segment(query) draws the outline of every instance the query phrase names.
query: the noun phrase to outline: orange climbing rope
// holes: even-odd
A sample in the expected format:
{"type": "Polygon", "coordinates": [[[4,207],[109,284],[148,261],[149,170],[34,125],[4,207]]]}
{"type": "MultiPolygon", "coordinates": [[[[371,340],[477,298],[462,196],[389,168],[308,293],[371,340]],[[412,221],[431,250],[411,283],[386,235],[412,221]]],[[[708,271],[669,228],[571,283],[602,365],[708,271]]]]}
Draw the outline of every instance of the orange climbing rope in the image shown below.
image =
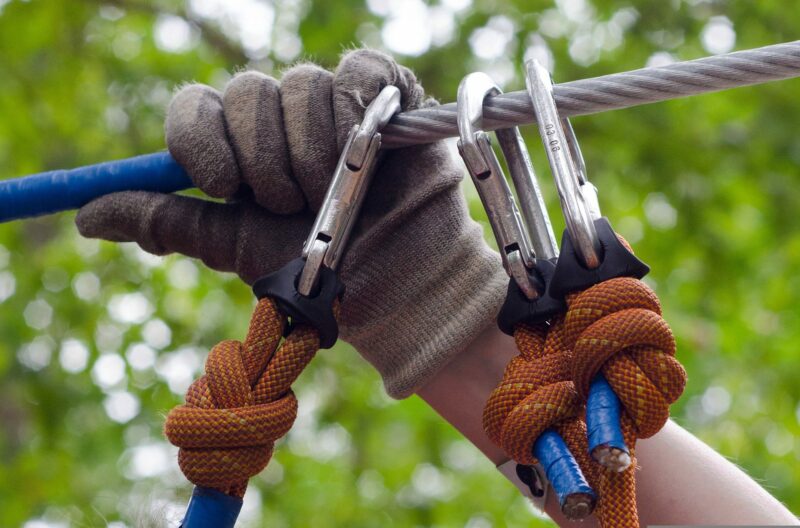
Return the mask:
{"type": "MultiPolygon", "coordinates": [[[[594,470],[588,452],[585,422],[582,418],[583,404],[570,378],[571,351],[563,344],[563,314],[555,318],[549,328],[547,324],[530,325],[522,323],[515,328],[514,337],[519,353],[506,367],[502,381],[492,393],[484,408],[483,421],[484,429],[491,440],[501,447],[510,458],[521,464],[533,465],[537,462],[532,453],[532,446],[541,433],[549,427],[553,427],[562,437],[583,470],[594,470]]],[[[582,518],[590,512],[574,512],[568,510],[577,505],[567,504],[565,514],[571,518],[582,518]]],[[[593,479],[587,474],[587,478],[591,483],[593,479]]]]}
{"type": "Polygon", "coordinates": [[[232,496],[243,497],[248,480],[266,467],[272,455],[274,442],[288,432],[296,417],[297,401],[290,387],[316,353],[320,345],[318,331],[309,325],[294,325],[286,338],[280,343],[287,321],[270,298],[264,298],[259,301],[252,316],[247,336],[243,342],[229,340],[221,342],[212,349],[205,363],[205,374],[193,383],[187,391],[186,403],[173,409],[167,417],[164,430],[169,441],[179,447],[179,465],[186,478],[196,485],[215,489],[232,496]]]}
{"type": "Polygon", "coordinates": [[[224,501],[214,496],[215,490],[227,498],[244,496],[249,478],[265,468],[271,457],[275,441],[287,433],[296,418],[297,401],[290,387],[319,349],[333,347],[338,337],[337,318],[340,298],[344,289],[335,272],[364,197],[380,148],[380,129],[400,108],[400,90],[390,85],[384,87],[366,109],[362,124],[352,128],[321,208],[304,246],[303,254],[278,270],[255,281],[253,291],[259,299],[245,341],[223,341],[213,348],[206,361],[205,374],[191,385],[186,396],[186,403],[173,409],[166,418],[165,436],[180,449],[178,460],[183,474],[197,486],[182,526],[207,525],[206,512],[214,509],[216,522],[232,528],[241,507],[241,501],[224,501]],[[293,320],[291,330],[281,343],[288,316],[293,320]]]}
{"type": "Polygon", "coordinates": [[[635,442],[637,438],[648,438],[662,428],[669,415],[669,405],[679,397],[686,383],[686,372],[675,358],[675,343],[671,330],[661,316],[660,302],[654,292],[637,278],[617,278],[602,282],[583,291],[567,295],[567,311],[551,320],[549,325],[517,325],[514,336],[520,354],[508,364],[503,379],[491,395],[484,409],[484,427],[488,436],[518,463],[529,465],[536,463],[530,449],[538,436],[549,427],[553,427],[564,439],[589,482],[599,495],[595,511],[602,528],[639,527],[635,490],[635,442]],[[622,429],[633,463],[620,473],[607,469],[590,458],[587,448],[584,408],[591,380],[601,371],[623,404],[622,429]]]}
{"type": "Polygon", "coordinates": [[[686,372],[675,357],[675,341],[669,326],[661,316],[661,306],[655,293],[640,280],[631,278],[618,278],[603,282],[567,299],[569,307],[564,322],[565,343],[572,351],[572,378],[577,392],[585,401],[591,380],[598,372],[602,372],[621,401],[624,411],[621,417],[621,425],[626,444],[630,447],[632,463],[625,471],[619,473],[603,468],[599,473],[598,489],[599,493],[598,512],[604,527],[639,526],[636,507],[634,474],[636,467],[634,449],[636,439],[650,437],[662,428],[669,416],[669,407],[683,392],[686,381],[686,372]]]}

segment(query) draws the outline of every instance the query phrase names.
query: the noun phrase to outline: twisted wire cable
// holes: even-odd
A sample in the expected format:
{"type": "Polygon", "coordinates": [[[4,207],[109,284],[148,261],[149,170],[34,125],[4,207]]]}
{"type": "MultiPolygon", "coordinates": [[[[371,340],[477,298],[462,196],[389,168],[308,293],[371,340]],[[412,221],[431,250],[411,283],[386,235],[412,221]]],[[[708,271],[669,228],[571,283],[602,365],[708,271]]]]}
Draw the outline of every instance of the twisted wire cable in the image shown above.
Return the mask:
{"type": "MultiPolygon", "coordinates": [[[[562,83],[554,86],[556,102],[562,117],[585,115],[739,87],[792,78],[800,76],[800,41],[785,43],[671,64],[562,83]]],[[[415,110],[396,115],[382,131],[382,145],[392,148],[433,142],[458,135],[455,102],[438,106],[415,110]]],[[[526,91],[515,91],[487,98],[484,108],[484,129],[491,130],[535,123],[533,108],[526,91]]]]}
{"type": "MultiPolygon", "coordinates": [[[[561,115],[565,117],[584,115],[710,92],[792,78],[800,76],[800,41],[785,43],[651,68],[647,68],[558,84],[554,86],[555,99],[561,115]]],[[[166,151],[147,155],[66,170],[59,170],[0,181],[0,222],[42,215],[80,207],[102,195],[125,190],[141,190],[170,193],[192,187],[193,183],[180,165],[166,151]]],[[[455,102],[397,114],[382,131],[382,147],[394,148],[434,142],[458,135],[455,102]]],[[[532,105],[526,91],[518,91],[487,98],[484,105],[483,129],[490,130],[535,123],[532,105]]]]}

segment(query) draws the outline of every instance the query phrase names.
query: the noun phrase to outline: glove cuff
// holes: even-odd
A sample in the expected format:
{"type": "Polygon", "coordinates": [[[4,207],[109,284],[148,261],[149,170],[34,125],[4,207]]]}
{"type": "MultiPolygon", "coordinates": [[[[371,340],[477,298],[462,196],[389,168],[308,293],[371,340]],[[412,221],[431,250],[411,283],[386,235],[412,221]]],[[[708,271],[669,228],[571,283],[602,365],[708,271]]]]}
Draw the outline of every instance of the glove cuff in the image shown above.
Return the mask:
{"type": "MultiPolygon", "coordinates": [[[[347,311],[358,310],[361,324],[346,325],[341,328],[343,338],[352,344],[381,374],[387,393],[396,400],[408,397],[424,385],[490,325],[495,324],[495,318],[504,299],[508,280],[503,270],[499,255],[488,247],[483,239],[481,226],[469,218],[463,206],[451,203],[442,209],[457,214],[437,224],[438,232],[431,235],[423,248],[415,247],[420,252],[400,257],[404,262],[395,267],[372,268],[366,275],[386,286],[382,291],[374,291],[369,295],[358,294],[359,306],[351,306],[347,311]],[[386,295],[394,296],[394,302],[386,302],[386,295]],[[380,309],[391,305],[391,311],[380,309]]],[[[408,234],[418,241],[422,234],[410,227],[408,234]]],[[[460,195],[442,197],[461,201],[460,195]]],[[[352,319],[345,314],[344,321],[352,319]]]]}

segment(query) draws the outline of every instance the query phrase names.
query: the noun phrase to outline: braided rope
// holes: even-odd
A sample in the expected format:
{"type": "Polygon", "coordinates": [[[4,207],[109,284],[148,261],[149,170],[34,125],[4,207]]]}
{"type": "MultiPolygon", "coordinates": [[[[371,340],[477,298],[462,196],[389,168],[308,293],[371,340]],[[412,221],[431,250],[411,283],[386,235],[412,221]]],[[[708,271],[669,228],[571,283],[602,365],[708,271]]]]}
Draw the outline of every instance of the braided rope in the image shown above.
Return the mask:
{"type": "MultiPolygon", "coordinates": [[[[733,88],[792,78],[800,76],[800,41],[785,43],[651,68],[646,68],[554,85],[554,94],[560,114],[564,117],[590,114],[733,88]]],[[[382,146],[392,148],[427,143],[458,135],[455,102],[397,114],[382,131],[382,146]]],[[[483,129],[490,130],[535,123],[534,112],[527,91],[516,91],[487,98],[484,108],[483,129]]]]}
{"type": "Polygon", "coordinates": [[[656,294],[639,279],[617,278],[603,282],[567,297],[568,312],[552,319],[549,326],[518,325],[514,335],[520,354],[509,362],[501,382],[491,395],[484,409],[484,427],[488,436],[512,458],[522,464],[535,464],[530,448],[545,428],[552,427],[561,434],[587,479],[599,496],[595,512],[602,528],[633,528],[639,526],[635,490],[635,443],[637,438],[646,438],[658,432],[669,417],[669,406],[682,394],[686,381],[686,372],[675,358],[675,342],[671,330],[661,316],[661,308],[656,294]],[[591,381],[598,372],[602,372],[620,399],[624,409],[621,424],[625,441],[630,450],[631,464],[622,472],[613,471],[592,460],[587,452],[586,430],[583,415],[591,381]]]}
{"type": "Polygon", "coordinates": [[[591,381],[598,372],[602,372],[622,403],[621,425],[624,439],[630,451],[631,463],[624,471],[618,472],[603,468],[599,470],[596,490],[600,493],[597,510],[602,526],[609,528],[638,527],[635,487],[635,445],[637,438],[649,438],[661,429],[669,417],[669,406],[682,394],[686,381],[686,372],[675,358],[675,341],[669,326],[661,316],[661,306],[655,293],[642,281],[631,278],[616,278],[601,283],[568,297],[568,310],[563,322],[565,344],[572,352],[572,378],[576,390],[585,402],[591,381]]]}
{"type": "Polygon", "coordinates": [[[296,417],[297,401],[290,387],[319,349],[318,331],[309,326],[298,324],[280,344],[286,321],[272,300],[266,298],[259,301],[253,314],[245,342],[223,341],[213,348],[206,361],[205,374],[193,383],[187,391],[186,403],[173,409],[167,417],[164,430],[169,441],[180,448],[178,459],[181,470],[187,478],[196,485],[215,489],[233,496],[243,497],[248,479],[263,470],[271,458],[274,442],[288,432],[296,417]]]}
{"type": "MultiPolygon", "coordinates": [[[[551,427],[562,437],[590,482],[596,481],[597,466],[592,464],[588,451],[586,427],[582,417],[585,407],[570,378],[571,352],[565,342],[561,315],[553,320],[553,326],[520,324],[515,328],[514,337],[519,353],[506,367],[502,381],[491,394],[484,408],[483,423],[487,436],[504,450],[509,457],[521,464],[532,465],[537,462],[532,454],[532,446],[541,433],[551,427]]],[[[567,504],[563,511],[568,518],[579,519],[591,513],[590,509],[578,507],[572,510],[567,504]]]]}

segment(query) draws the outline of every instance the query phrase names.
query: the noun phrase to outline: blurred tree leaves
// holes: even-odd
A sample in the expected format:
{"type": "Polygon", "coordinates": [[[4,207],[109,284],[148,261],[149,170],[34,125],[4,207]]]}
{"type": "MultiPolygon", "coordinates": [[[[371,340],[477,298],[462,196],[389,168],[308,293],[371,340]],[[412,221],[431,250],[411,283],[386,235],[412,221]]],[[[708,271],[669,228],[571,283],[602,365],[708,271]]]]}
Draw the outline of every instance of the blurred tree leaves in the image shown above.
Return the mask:
{"type": "MultiPolygon", "coordinates": [[[[398,59],[416,70],[430,94],[442,101],[453,100],[459,78],[475,68],[490,71],[508,90],[521,89],[520,62],[532,53],[551,62],[556,80],[562,81],[644,67],[648,62],[702,57],[714,42],[710,24],[733,30],[737,50],[793,39],[800,15],[782,2],[550,0],[339,1],[277,0],[273,2],[0,0],[0,163],[3,178],[161,150],[164,107],[176,85],[194,80],[222,87],[233,70],[250,65],[276,76],[295,60],[312,60],[333,68],[343,50],[361,43],[386,47],[387,27],[413,8],[429,14],[407,38],[431,38],[427,52],[398,59]],[[264,19],[265,45],[245,23],[240,15],[250,9],[264,19]],[[474,35],[488,27],[489,47],[501,39],[500,56],[488,56],[474,35]]],[[[797,81],[788,81],[573,120],[604,211],[654,270],[649,279],[661,297],[691,380],[674,413],[677,420],[758,478],[794,510],[800,509],[797,348],[800,337],[800,277],[800,196],[797,81]]],[[[182,388],[199,372],[205,353],[217,340],[243,335],[253,302],[247,288],[231,276],[216,274],[179,257],[152,258],[132,246],[82,241],[74,231],[72,213],[0,226],[0,420],[0,524],[13,527],[35,518],[54,526],[145,526],[148,518],[179,518],[189,490],[160,434],[163,414],[180,401],[182,388]]],[[[252,483],[241,524],[279,526],[546,526],[484,459],[416,398],[394,403],[383,395],[378,377],[345,344],[320,354],[298,384],[302,416],[268,469],[252,483]]],[[[534,130],[524,130],[541,176],[548,173],[534,130]]],[[[551,183],[544,182],[552,211],[558,210],[551,183]]],[[[485,221],[468,185],[472,214],[485,221]]]]}

